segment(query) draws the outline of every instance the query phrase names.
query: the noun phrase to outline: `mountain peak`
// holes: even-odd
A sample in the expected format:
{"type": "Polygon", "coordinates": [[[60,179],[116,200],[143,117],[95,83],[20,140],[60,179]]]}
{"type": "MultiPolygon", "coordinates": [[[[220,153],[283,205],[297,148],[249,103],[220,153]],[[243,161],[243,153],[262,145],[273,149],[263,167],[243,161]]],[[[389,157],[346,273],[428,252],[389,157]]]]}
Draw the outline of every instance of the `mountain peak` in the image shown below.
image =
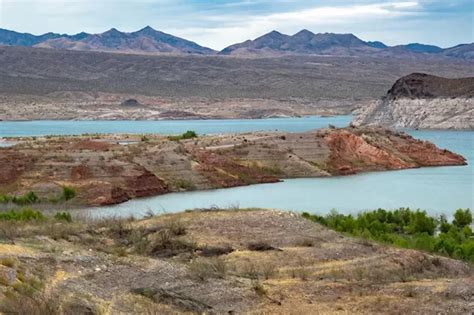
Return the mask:
{"type": "Polygon", "coordinates": [[[275,30],[272,31],[260,37],[261,38],[280,38],[288,36],[286,35],[285,35],[275,30]]]}
{"type": "Polygon", "coordinates": [[[135,33],[140,34],[149,34],[159,32],[150,26],[147,26],[143,28],[135,32],[135,33]]]}
{"type": "Polygon", "coordinates": [[[107,31],[101,34],[104,35],[119,35],[123,34],[123,33],[119,31],[115,28],[112,28],[107,31]]]}
{"type": "Polygon", "coordinates": [[[283,34],[275,30],[272,31],[257,38],[255,41],[270,40],[274,41],[275,40],[281,41],[286,39],[289,36],[284,34],[283,34]]]}
{"type": "Polygon", "coordinates": [[[294,33],[293,37],[310,36],[312,36],[316,35],[312,32],[306,29],[303,29],[301,30],[295,34],[294,33]]]}

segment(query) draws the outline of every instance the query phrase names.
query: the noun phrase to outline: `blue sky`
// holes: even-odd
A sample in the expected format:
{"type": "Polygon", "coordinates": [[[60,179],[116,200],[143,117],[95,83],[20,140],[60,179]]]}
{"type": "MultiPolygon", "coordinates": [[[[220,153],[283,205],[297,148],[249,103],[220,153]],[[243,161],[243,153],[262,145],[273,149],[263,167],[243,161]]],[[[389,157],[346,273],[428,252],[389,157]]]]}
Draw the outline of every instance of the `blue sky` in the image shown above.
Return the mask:
{"type": "Polygon", "coordinates": [[[447,47],[460,43],[473,42],[474,18],[474,0],[402,0],[398,1],[356,0],[343,1],[339,0],[198,0],[130,0],[126,1],[98,0],[0,0],[0,28],[12,29],[18,31],[39,34],[51,31],[61,33],[76,33],[82,31],[98,33],[114,27],[122,31],[135,31],[147,25],[160,30],[195,41],[202,45],[217,49],[221,49],[233,43],[255,38],[272,30],[292,34],[304,29],[319,32],[352,33],[364,40],[380,40],[391,45],[414,42],[421,42],[447,47]]]}

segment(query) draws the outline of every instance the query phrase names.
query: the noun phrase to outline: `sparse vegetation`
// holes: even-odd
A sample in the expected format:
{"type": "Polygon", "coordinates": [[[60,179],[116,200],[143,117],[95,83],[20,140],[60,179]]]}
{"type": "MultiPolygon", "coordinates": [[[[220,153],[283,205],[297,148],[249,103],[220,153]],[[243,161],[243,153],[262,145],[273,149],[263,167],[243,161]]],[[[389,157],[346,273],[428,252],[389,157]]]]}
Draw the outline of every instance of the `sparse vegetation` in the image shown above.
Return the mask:
{"type": "Polygon", "coordinates": [[[452,223],[448,222],[445,216],[438,218],[431,217],[425,211],[406,208],[401,208],[394,211],[389,211],[382,209],[361,213],[356,216],[340,214],[334,211],[324,217],[303,212],[303,217],[322,224],[338,231],[361,237],[404,248],[418,249],[469,261],[474,263],[474,243],[473,234],[470,226],[472,222],[472,214],[470,209],[458,209],[455,213],[452,223]]]}
{"type": "Polygon", "coordinates": [[[72,222],[72,217],[70,213],[66,212],[59,212],[55,214],[54,218],[59,221],[72,222]]]}
{"type": "Polygon", "coordinates": [[[50,315],[63,314],[61,307],[61,302],[59,298],[51,295],[41,290],[31,290],[27,292],[19,288],[19,292],[9,291],[5,298],[0,306],[0,311],[6,314],[23,314],[46,315],[50,315]]]}
{"type": "Polygon", "coordinates": [[[6,195],[0,195],[0,203],[6,204],[11,203],[22,206],[29,205],[39,202],[39,198],[38,197],[34,192],[30,191],[24,195],[12,195],[14,196],[6,195]]]}
{"type": "Polygon", "coordinates": [[[11,210],[3,212],[0,212],[0,220],[11,221],[23,221],[40,220],[44,220],[45,216],[39,211],[34,210],[30,208],[22,208],[24,209],[16,210],[11,210]]]}
{"type": "Polygon", "coordinates": [[[266,289],[261,282],[257,281],[256,280],[253,284],[253,289],[257,295],[261,296],[265,296],[267,295],[267,291],[266,289]]]}
{"type": "Polygon", "coordinates": [[[296,245],[298,246],[305,247],[313,247],[314,245],[314,241],[310,239],[306,238],[299,240],[296,245]]]}
{"type": "MultiPolygon", "coordinates": [[[[380,297],[379,291],[405,303],[419,303],[421,310],[430,309],[435,299],[441,309],[461,310],[468,293],[458,292],[457,286],[464,285],[470,273],[469,264],[413,251],[387,249],[377,245],[367,246],[360,252],[361,241],[335,234],[292,215],[279,212],[244,209],[237,211],[195,211],[178,214],[155,215],[143,220],[128,218],[114,218],[98,219],[76,217],[72,220],[67,212],[47,215],[41,220],[8,221],[0,219],[0,231],[7,226],[14,234],[13,238],[17,243],[3,244],[10,252],[0,257],[0,311],[34,314],[67,314],[86,313],[105,314],[123,311],[148,314],[189,312],[204,313],[209,312],[226,313],[231,309],[239,313],[262,306],[270,312],[292,312],[305,313],[321,306],[331,311],[344,303],[348,307],[368,307],[373,299],[380,297]],[[423,280],[423,288],[436,286],[444,290],[436,293],[423,289],[412,280],[423,280]],[[319,298],[321,304],[310,306],[309,301],[319,298]],[[422,292],[424,297],[422,302],[413,299],[422,292]],[[249,244],[254,248],[260,251],[248,252],[249,244]],[[449,295],[449,303],[442,298],[449,295]],[[382,289],[373,290],[373,284],[382,289]],[[332,306],[337,297],[338,305],[332,306]],[[303,297],[298,292],[306,292],[303,297]]],[[[469,217],[464,211],[457,215],[456,228],[465,228],[469,217]]],[[[414,308],[411,304],[404,306],[403,310],[414,308]]],[[[377,313],[383,312],[384,308],[377,308],[377,313]]],[[[451,230],[453,223],[446,222],[451,230]]],[[[417,227],[424,230],[424,223],[417,227]]]]}
{"type": "Polygon", "coordinates": [[[309,276],[310,276],[310,272],[307,268],[303,267],[298,267],[290,270],[290,274],[292,278],[299,278],[299,279],[304,281],[308,280],[309,276]]]}
{"type": "Polygon", "coordinates": [[[184,140],[188,139],[192,139],[198,137],[197,133],[195,131],[189,130],[184,133],[180,135],[176,136],[169,136],[168,139],[174,141],[184,140]]]}
{"type": "Polygon", "coordinates": [[[31,191],[23,195],[0,195],[0,204],[12,204],[22,206],[32,205],[37,203],[46,202],[50,203],[55,204],[61,201],[66,202],[76,197],[76,192],[73,187],[63,186],[61,195],[56,197],[40,198],[35,192],[31,191]]]}
{"type": "Polygon", "coordinates": [[[222,258],[218,257],[213,257],[211,258],[198,258],[192,261],[189,265],[189,269],[190,273],[198,278],[203,281],[212,278],[224,278],[228,270],[228,267],[226,263],[222,258]]]}
{"type": "Polygon", "coordinates": [[[176,179],[175,185],[177,188],[182,189],[187,191],[191,191],[196,189],[196,187],[194,183],[192,181],[184,179],[178,179],[177,181],[176,179]]]}
{"type": "Polygon", "coordinates": [[[276,250],[276,248],[272,246],[268,243],[264,241],[257,241],[248,244],[247,248],[252,251],[263,251],[276,250]]]}
{"type": "Polygon", "coordinates": [[[16,260],[14,258],[8,257],[4,257],[0,259],[0,265],[1,265],[12,268],[16,265],[16,260]]]}
{"type": "Polygon", "coordinates": [[[64,200],[67,201],[71,200],[71,199],[75,198],[76,194],[75,190],[71,187],[64,186],[63,189],[63,193],[62,195],[64,200]]]}
{"type": "Polygon", "coordinates": [[[205,257],[209,257],[225,255],[230,253],[234,251],[234,249],[230,246],[222,246],[210,247],[206,246],[200,249],[201,253],[200,252],[201,256],[205,257]]]}

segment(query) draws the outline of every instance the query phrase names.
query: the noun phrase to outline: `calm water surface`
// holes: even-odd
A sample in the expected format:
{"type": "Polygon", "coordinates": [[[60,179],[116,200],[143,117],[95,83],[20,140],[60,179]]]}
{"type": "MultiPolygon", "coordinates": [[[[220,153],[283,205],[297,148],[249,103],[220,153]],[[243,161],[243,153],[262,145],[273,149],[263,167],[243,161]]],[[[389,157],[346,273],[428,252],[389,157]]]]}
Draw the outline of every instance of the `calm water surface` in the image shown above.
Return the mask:
{"type": "MultiPolygon", "coordinates": [[[[451,167],[439,167],[361,174],[353,176],[326,178],[300,179],[288,179],[281,183],[256,185],[236,188],[171,194],[134,200],[115,206],[91,209],[91,215],[140,216],[149,211],[157,213],[182,211],[188,209],[216,206],[221,207],[256,207],[325,213],[333,209],[346,213],[352,213],[382,207],[388,209],[400,207],[423,208],[434,214],[445,213],[449,215],[457,208],[473,208],[474,200],[473,180],[474,176],[474,131],[407,131],[415,137],[431,141],[439,146],[461,154],[468,159],[469,166],[451,167]]],[[[304,131],[324,127],[330,124],[342,127],[347,125],[351,119],[350,115],[324,118],[318,117],[248,120],[206,120],[184,121],[44,121],[22,122],[0,122],[0,136],[26,136],[54,134],[113,133],[151,133],[178,134],[190,129],[202,134],[247,132],[261,130],[304,131]]]]}
{"type": "Polygon", "coordinates": [[[169,134],[178,134],[186,132],[188,130],[193,130],[200,134],[233,133],[274,130],[293,132],[305,131],[318,128],[328,127],[329,124],[339,127],[344,127],[348,125],[351,120],[351,116],[338,116],[328,117],[310,116],[302,118],[281,118],[257,119],[213,120],[182,120],[176,121],[172,120],[154,121],[0,121],[0,137],[38,136],[49,135],[72,135],[100,133],[104,134],[119,133],[124,133],[141,134],[146,133],[169,134]]]}

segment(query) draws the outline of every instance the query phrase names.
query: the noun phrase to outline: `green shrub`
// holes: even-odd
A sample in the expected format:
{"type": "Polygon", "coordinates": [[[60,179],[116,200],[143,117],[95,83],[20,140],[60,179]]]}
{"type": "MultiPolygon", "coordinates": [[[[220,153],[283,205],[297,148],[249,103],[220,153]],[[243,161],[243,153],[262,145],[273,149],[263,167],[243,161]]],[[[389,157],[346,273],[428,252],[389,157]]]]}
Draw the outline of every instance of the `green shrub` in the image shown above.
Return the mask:
{"type": "Polygon", "coordinates": [[[409,224],[406,228],[410,234],[425,233],[432,235],[434,234],[436,227],[436,223],[434,218],[428,216],[425,211],[416,210],[418,211],[411,213],[409,224]]]}
{"type": "Polygon", "coordinates": [[[43,220],[46,218],[45,217],[41,212],[34,210],[30,208],[24,208],[20,210],[11,210],[4,212],[0,212],[0,220],[25,221],[38,220],[43,220]]]}
{"type": "Polygon", "coordinates": [[[417,249],[437,253],[456,258],[474,262],[474,241],[470,225],[472,221],[472,215],[469,209],[460,209],[456,211],[453,222],[449,223],[445,216],[441,216],[438,220],[428,215],[426,211],[418,210],[414,211],[407,208],[401,208],[394,211],[389,211],[382,209],[360,213],[356,216],[340,214],[332,210],[328,215],[324,216],[313,215],[305,212],[301,215],[305,218],[317,222],[337,231],[404,248],[417,249]],[[434,234],[438,229],[439,235],[434,234]]]}
{"type": "Polygon", "coordinates": [[[0,195],[0,203],[5,204],[11,202],[12,199],[13,198],[7,195],[0,195]]]}
{"type": "Polygon", "coordinates": [[[71,187],[64,186],[63,189],[63,199],[66,201],[68,201],[74,198],[75,198],[76,194],[75,190],[71,187]]]}
{"type": "Polygon", "coordinates": [[[5,204],[10,203],[10,202],[18,205],[23,206],[34,204],[40,202],[40,200],[36,193],[32,191],[29,192],[23,195],[14,196],[6,195],[0,195],[0,203],[5,204]]]}
{"type": "Polygon", "coordinates": [[[68,212],[59,212],[54,215],[54,218],[59,221],[72,222],[72,217],[70,213],[68,212]]]}
{"type": "Polygon", "coordinates": [[[440,232],[445,233],[446,233],[450,230],[451,226],[451,225],[447,220],[446,216],[445,215],[441,215],[439,221],[439,225],[440,232]]]}
{"type": "Polygon", "coordinates": [[[0,195],[0,203],[6,204],[11,202],[18,205],[25,206],[23,205],[28,205],[36,203],[40,201],[38,196],[33,192],[31,191],[24,195],[14,196],[4,195],[0,195]]]}
{"type": "Polygon", "coordinates": [[[454,216],[455,220],[454,218],[453,224],[461,228],[468,226],[473,222],[472,214],[470,210],[471,209],[459,209],[455,212],[454,216]]]}
{"type": "Polygon", "coordinates": [[[198,137],[198,136],[196,132],[191,130],[189,130],[184,133],[178,136],[172,136],[168,137],[170,140],[177,141],[181,140],[190,139],[198,137]]]}

